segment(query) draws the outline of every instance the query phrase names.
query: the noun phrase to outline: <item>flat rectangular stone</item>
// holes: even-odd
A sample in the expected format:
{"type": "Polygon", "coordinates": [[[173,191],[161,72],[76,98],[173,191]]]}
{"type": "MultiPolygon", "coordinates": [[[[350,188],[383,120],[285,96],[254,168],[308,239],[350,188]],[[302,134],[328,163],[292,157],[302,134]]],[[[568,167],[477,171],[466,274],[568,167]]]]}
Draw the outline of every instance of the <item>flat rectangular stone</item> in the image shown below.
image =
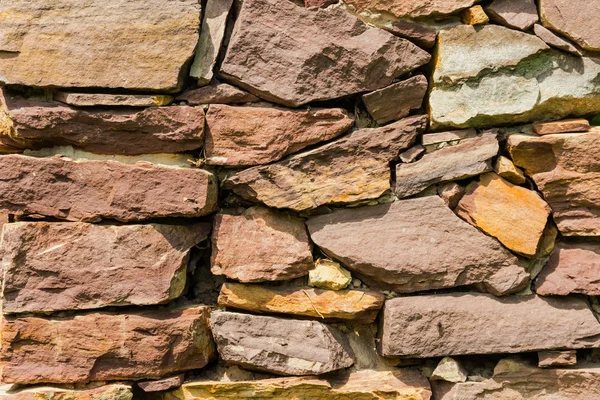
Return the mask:
{"type": "Polygon", "coordinates": [[[163,95],[145,95],[123,94],[87,93],[56,91],[53,95],[54,100],[73,106],[84,107],[111,106],[146,107],[169,105],[173,100],[173,96],[163,95]]]}
{"type": "Polygon", "coordinates": [[[9,384],[6,391],[0,386],[0,400],[7,400],[82,400],[102,399],[111,400],[133,400],[132,386],[125,384],[116,383],[99,386],[93,385],[81,387],[70,389],[59,387],[45,386],[27,387],[19,388],[9,384]]]}
{"type": "Polygon", "coordinates": [[[428,146],[436,144],[458,141],[463,139],[470,138],[477,136],[477,131],[474,129],[466,129],[462,130],[457,130],[425,134],[422,137],[422,146],[428,146]]]}
{"type": "Polygon", "coordinates": [[[49,382],[56,383],[74,383],[90,381],[156,379],[170,374],[204,367],[216,354],[208,323],[210,309],[204,305],[182,309],[146,311],[123,313],[99,312],[67,317],[5,317],[1,335],[0,378],[2,382],[32,384],[49,382]]]}
{"type": "Polygon", "coordinates": [[[534,132],[540,135],[563,133],[585,132],[589,131],[591,127],[589,122],[585,119],[570,119],[568,120],[555,121],[551,122],[536,123],[532,124],[534,132]]]}
{"type": "Polygon", "coordinates": [[[435,27],[422,23],[400,19],[396,21],[392,22],[390,26],[386,25],[382,27],[395,35],[402,37],[411,41],[423,48],[431,48],[435,45],[437,34],[435,27]]]}
{"type": "Polygon", "coordinates": [[[428,83],[424,75],[418,75],[409,79],[395,83],[382,89],[362,95],[362,99],[370,115],[375,119],[378,124],[382,124],[405,117],[411,112],[420,108],[427,90],[428,83]]]}
{"type": "Polygon", "coordinates": [[[178,101],[183,101],[190,105],[219,104],[232,104],[251,103],[260,102],[259,98],[234,86],[225,83],[213,82],[212,84],[195,89],[189,90],[184,92],[175,99],[178,101]]]}
{"type": "Polygon", "coordinates": [[[121,221],[131,221],[165,217],[197,217],[209,214],[215,210],[218,190],[215,176],[203,169],[160,166],[148,163],[127,164],[111,161],[74,161],[66,157],[38,158],[16,155],[0,155],[0,212],[22,215],[37,214],[72,221],[96,222],[102,219],[115,219],[121,221]]]}
{"type": "Polygon", "coordinates": [[[546,298],[533,295],[497,297],[480,293],[455,293],[449,294],[401,297],[385,301],[380,332],[380,351],[383,356],[397,356],[418,358],[470,354],[514,353],[554,349],[571,349],[600,347],[600,326],[586,300],[578,297],[556,298],[546,298]]]}

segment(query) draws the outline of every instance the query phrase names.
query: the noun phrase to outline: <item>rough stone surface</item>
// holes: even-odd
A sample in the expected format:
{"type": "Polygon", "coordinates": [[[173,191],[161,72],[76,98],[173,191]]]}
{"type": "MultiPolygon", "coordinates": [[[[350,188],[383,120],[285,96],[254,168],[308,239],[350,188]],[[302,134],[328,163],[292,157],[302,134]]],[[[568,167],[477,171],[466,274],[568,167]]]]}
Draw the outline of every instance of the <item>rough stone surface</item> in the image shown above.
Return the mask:
{"type": "Polygon", "coordinates": [[[486,9],[486,11],[493,21],[497,22],[510,28],[518,29],[524,31],[528,30],[539,20],[537,8],[534,0],[494,0],[486,9]]]}
{"type": "Polygon", "coordinates": [[[145,95],[123,94],[84,93],[57,91],[53,93],[53,100],[74,106],[83,107],[110,106],[148,107],[169,105],[173,100],[173,96],[161,95],[145,95]]]}
{"type": "Polygon", "coordinates": [[[336,141],[307,152],[296,155],[271,165],[254,167],[236,174],[224,181],[223,185],[224,189],[232,189],[235,193],[248,200],[262,202],[271,207],[280,208],[287,208],[298,211],[312,209],[325,204],[341,204],[377,198],[390,191],[390,179],[389,162],[397,158],[399,152],[413,145],[417,136],[425,130],[427,123],[426,116],[413,116],[381,128],[358,130],[336,141]]]}
{"type": "Polygon", "coordinates": [[[531,296],[515,296],[499,297],[478,293],[454,293],[436,295],[401,297],[386,301],[382,316],[380,351],[383,356],[428,357],[468,354],[513,353],[551,349],[574,349],[600,346],[600,326],[585,299],[574,297],[563,298],[531,296]]]}
{"type": "Polygon", "coordinates": [[[304,321],[218,311],[211,314],[211,327],[221,359],[228,363],[239,365],[243,368],[284,375],[317,375],[349,367],[354,363],[353,354],[340,331],[317,321],[304,321]]]}
{"type": "Polygon", "coordinates": [[[461,20],[464,24],[473,25],[480,25],[489,23],[489,18],[486,13],[480,5],[475,5],[463,11],[461,15],[461,20]]]}
{"type": "Polygon", "coordinates": [[[97,225],[84,223],[17,222],[5,226],[2,232],[2,269],[4,274],[2,309],[3,313],[46,312],[62,310],[89,309],[108,306],[147,305],[165,303],[180,296],[185,286],[189,249],[209,236],[210,225],[205,223],[190,225],[163,225],[159,224],[112,226],[97,225]]]}
{"type": "Polygon", "coordinates": [[[446,204],[449,208],[454,209],[457,205],[460,200],[465,193],[465,188],[455,182],[447,182],[441,184],[437,186],[437,193],[440,197],[446,204]]]}
{"type": "Polygon", "coordinates": [[[362,22],[341,8],[317,9],[306,9],[289,2],[274,0],[253,0],[243,2],[220,72],[222,78],[239,86],[266,100],[293,107],[315,101],[333,99],[352,94],[380,89],[391,84],[394,79],[428,62],[430,55],[407,40],[395,36],[381,29],[370,29],[362,22]]]}
{"type": "Polygon", "coordinates": [[[548,135],[540,137],[521,135],[511,135],[508,139],[508,149],[514,163],[525,170],[526,174],[532,178],[540,192],[553,210],[553,219],[561,233],[566,236],[600,236],[600,192],[598,184],[600,177],[598,170],[600,163],[600,156],[595,150],[600,144],[600,132],[583,133],[548,135]]]}
{"type": "Polygon", "coordinates": [[[5,400],[100,400],[107,399],[114,400],[133,400],[133,395],[131,386],[124,384],[110,384],[102,386],[89,388],[75,389],[69,389],[46,386],[28,387],[12,389],[4,391],[0,390],[0,399],[5,400]]]}
{"type": "Polygon", "coordinates": [[[156,380],[146,381],[137,382],[137,386],[141,388],[145,393],[160,392],[175,389],[181,386],[184,382],[185,374],[179,374],[174,376],[173,376],[156,380]]]}
{"type": "Polygon", "coordinates": [[[253,399],[267,398],[271,400],[313,400],[317,399],[340,400],[354,399],[359,400],[428,400],[432,397],[430,387],[426,378],[414,369],[403,368],[386,371],[364,370],[341,374],[327,379],[314,377],[287,377],[234,382],[202,381],[186,383],[180,389],[166,394],[159,400],[203,400],[209,398],[214,400],[247,399],[253,399]]]}
{"type": "Polygon", "coordinates": [[[213,72],[225,34],[228,16],[234,0],[207,0],[204,12],[202,25],[199,39],[193,64],[191,66],[190,75],[198,80],[199,86],[208,84],[212,79],[214,74],[213,72]]]}
{"type": "Polygon", "coordinates": [[[562,242],[557,244],[553,253],[543,269],[536,279],[535,288],[536,293],[543,295],[567,295],[571,293],[579,293],[592,296],[600,296],[600,260],[600,244],[593,242],[576,242],[574,243],[562,242]]]}
{"type": "Polygon", "coordinates": [[[73,221],[97,222],[101,219],[115,219],[121,221],[131,221],[162,217],[196,217],[206,215],[216,210],[217,184],[214,176],[205,170],[160,166],[148,163],[127,164],[111,161],[73,161],[67,158],[37,158],[18,155],[5,155],[0,158],[0,211],[20,215],[38,214],[73,221]]]}
{"type": "Polygon", "coordinates": [[[217,214],[215,218],[212,239],[211,272],[216,275],[224,275],[228,278],[238,280],[242,282],[254,282],[280,280],[285,280],[307,275],[309,270],[313,268],[313,259],[304,221],[296,217],[263,207],[252,207],[240,215],[234,215],[222,213],[217,214]]]}
{"type": "Polygon", "coordinates": [[[71,145],[93,153],[135,155],[151,153],[173,153],[202,148],[204,137],[204,113],[201,108],[185,106],[179,107],[152,107],[139,110],[135,109],[80,109],[54,102],[26,100],[0,93],[0,100],[3,104],[0,114],[0,142],[16,149],[48,147],[54,145],[64,146],[71,145]]]}
{"type": "Polygon", "coordinates": [[[586,132],[590,130],[590,126],[589,122],[585,119],[572,119],[557,121],[541,123],[534,123],[532,126],[533,130],[536,134],[541,135],[563,133],[567,133],[586,132]]]}
{"type": "Polygon", "coordinates": [[[427,90],[428,85],[427,80],[424,75],[418,75],[409,79],[391,85],[385,88],[363,95],[362,99],[370,115],[375,119],[378,124],[382,124],[405,117],[412,111],[420,108],[427,90]]]}
{"type": "Polygon", "coordinates": [[[509,158],[502,156],[498,157],[494,166],[494,171],[501,177],[514,184],[519,185],[524,184],[526,180],[525,176],[522,170],[516,167],[513,162],[509,158]]]}
{"type": "Polygon", "coordinates": [[[566,0],[540,0],[539,4],[542,23],[545,27],[560,33],[568,37],[586,50],[595,51],[600,51],[600,27],[596,18],[600,13],[600,2],[596,0],[589,1],[579,0],[572,1],[566,0]]]}
{"type": "Polygon", "coordinates": [[[542,351],[538,352],[538,367],[543,368],[563,366],[571,366],[577,364],[577,354],[576,350],[571,350],[567,351],[542,351]]]}
{"type": "Polygon", "coordinates": [[[457,145],[446,147],[425,155],[418,161],[408,164],[401,163],[396,166],[396,179],[394,191],[397,196],[401,198],[407,197],[418,193],[432,185],[441,182],[462,179],[492,170],[491,159],[498,153],[499,147],[495,133],[485,132],[479,136],[462,140],[457,145]]]}
{"type": "Polygon", "coordinates": [[[423,48],[432,48],[435,44],[437,33],[435,28],[426,24],[413,21],[403,20],[399,20],[391,23],[390,27],[383,27],[387,30],[395,35],[402,37],[411,41],[423,48]]]}
{"type": "Polygon", "coordinates": [[[473,129],[465,129],[461,130],[457,130],[442,132],[422,134],[422,143],[428,153],[435,151],[448,146],[459,144],[461,140],[476,137],[477,135],[477,130],[473,129]]]}
{"type": "Polygon", "coordinates": [[[174,373],[203,367],[215,356],[215,349],[208,325],[209,307],[199,306],[181,309],[146,311],[118,314],[106,312],[85,314],[69,317],[42,318],[38,317],[5,317],[1,337],[1,380],[6,383],[71,383],[101,380],[130,380],[159,378],[174,373]]]}
{"type": "Polygon", "coordinates": [[[551,31],[543,26],[539,24],[535,24],[533,28],[535,35],[545,42],[548,45],[568,52],[574,55],[579,56],[583,56],[582,51],[575,46],[571,43],[555,34],[551,31]]]}
{"type": "Polygon", "coordinates": [[[215,83],[199,88],[187,91],[177,97],[176,100],[180,101],[184,101],[191,105],[214,104],[233,104],[252,103],[260,101],[257,97],[234,86],[224,83],[213,82],[215,83]]]}
{"type": "Polygon", "coordinates": [[[311,238],[324,252],[361,276],[365,276],[400,293],[406,293],[476,284],[481,284],[490,292],[500,295],[518,291],[528,284],[528,275],[515,257],[506,250],[494,239],[490,238],[456,216],[438,196],[431,196],[399,201],[389,204],[351,209],[341,209],[329,214],[310,218],[307,223],[311,238]]]}
{"type": "Polygon", "coordinates": [[[466,192],[458,204],[456,211],[459,216],[484,232],[496,238],[510,250],[528,257],[533,257],[536,253],[538,248],[551,211],[550,207],[536,192],[514,185],[493,173],[486,173],[480,177],[478,181],[470,183],[466,188],[466,192]]]}
{"type": "Polygon", "coordinates": [[[404,163],[410,163],[415,161],[425,152],[425,148],[421,145],[415,145],[407,150],[401,153],[400,152],[399,159],[404,163]]]}
{"type": "Polygon", "coordinates": [[[465,382],[467,379],[467,372],[463,366],[456,360],[450,357],[444,357],[438,364],[432,374],[430,378],[432,380],[441,380],[449,382],[465,382]]]}
{"type": "Polygon", "coordinates": [[[94,0],[82,2],[77,0],[65,0],[50,9],[46,0],[11,0],[0,5],[0,79],[3,83],[33,86],[84,87],[118,88],[175,91],[181,87],[184,67],[192,56],[199,37],[200,15],[200,3],[196,0],[187,0],[167,2],[160,0],[94,0]]]}
{"type": "Polygon", "coordinates": [[[351,283],[352,279],[351,273],[340,265],[340,264],[334,261],[326,259],[320,259],[315,262],[315,268],[309,271],[309,285],[323,289],[340,290],[346,288],[351,283]]]}
{"type": "Polygon", "coordinates": [[[362,323],[373,323],[379,310],[383,305],[384,297],[381,293],[358,290],[352,290],[338,291],[307,288],[307,289],[293,287],[287,288],[271,288],[254,285],[231,283],[226,283],[222,286],[219,298],[219,305],[249,311],[255,313],[268,313],[285,314],[323,319],[354,321],[362,323]]]}
{"type": "Polygon", "coordinates": [[[355,7],[358,12],[384,12],[389,13],[396,17],[400,18],[404,17],[413,18],[447,15],[472,6],[477,1],[473,0],[406,0],[400,1],[378,0],[346,0],[345,2],[355,7]]]}
{"type": "Polygon", "coordinates": [[[306,147],[338,136],[352,127],[354,120],[345,110],[338,108],[328,109],[294,110],[266,107],[236,107],[224,105],[211,105],[206,115],[207,125],[205,148],[207,163],[212,165],[235,166],[248,166],[264,164],[279,160],[286,155],[296,152],[306,147]]]}

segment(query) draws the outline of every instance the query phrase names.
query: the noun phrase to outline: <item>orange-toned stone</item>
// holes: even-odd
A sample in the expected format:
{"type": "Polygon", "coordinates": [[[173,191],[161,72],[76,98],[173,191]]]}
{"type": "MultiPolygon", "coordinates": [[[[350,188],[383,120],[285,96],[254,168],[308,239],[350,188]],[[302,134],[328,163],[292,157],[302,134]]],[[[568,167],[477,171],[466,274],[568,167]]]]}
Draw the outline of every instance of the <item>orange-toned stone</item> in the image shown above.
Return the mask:
{"type": "Polygon", "coordinates": [[[486,173],[480,177],[479,182],[474,182],[467,186],[466,194],[459,203],[456,210],[459,216],[488,234],[495,237],[506,247],[525,256],[531,257],[535,255],[551,210],[545,201],[536,193],[527,189],[514,185],[493,173],[486,173]]]}
{"type": "Polygon", "coordinates": [[[489,18],[483,9],[481,5],[476,5],[465,10],[461,14],[461,20],[464,24],[473,25],[478,25],[485,24],[489,22],[489,18]]]}

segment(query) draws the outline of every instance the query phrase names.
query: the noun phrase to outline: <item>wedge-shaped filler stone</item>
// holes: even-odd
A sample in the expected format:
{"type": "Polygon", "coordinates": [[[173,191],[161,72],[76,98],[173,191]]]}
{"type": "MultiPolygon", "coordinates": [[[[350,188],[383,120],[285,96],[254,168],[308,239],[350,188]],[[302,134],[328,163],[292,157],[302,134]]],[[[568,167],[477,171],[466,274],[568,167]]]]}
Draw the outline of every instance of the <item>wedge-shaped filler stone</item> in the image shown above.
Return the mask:
{"type": "Polygon", "coordinates": [[[209,327],[209,308],[205,306],[187,308],[120,313],[103,312],[83,314],[67,317],[5,317],[2,329],[0,358],[2,362],[0,377],[4,383],[16,383],[31,384],[48,382],[59,383],[74,383],[92,381],[154,379],[180,372],[204,367],[216,354],[209,327]]]}
{"type": "Polygon", "coordinates": [[[377,198],[390,192],[390,161],[396,159],[401,151],[412,146],[418,135],[426,129],[427,117],[422,115],[407,118],[380,128],[369,128],[357,130],[342,138],[312,150],[295,155],[273,164],[249,168],[234,175],[224,181],[223,187],[250,201],[258,201],[275,208],[286,208],[298,211],[308,210],[327,204],[341,204],[377,198]]]}
{"type": "Polygon", "coordinates": [[[160,0],[93,0],[84,2],[77,0],[62,0],[59,7],[49,7],[46,0],[13,0],[0,4],[0,68],[0,81],[9,84],[33,86],[117,88],[176,91],[183,82],[184,67],[193,55],[199,36],[201,8],[197,0],[166,1],[160,0]]]}
{"type": "Polygon", "coordinates": [[[372,91],[388,86],[397,78],[427,63],[431,56],[407,40],[395,36],[381,29],[372,29],[340,7],[325,9],[308,9],[296,5],[292,2],[275,0],[248,0],[243,2],[220,72],[222,78],[266,100],[292,107],[312,102],[333,99],[357,93],[372,91]]]}
{"type": "Polygon", "coordinates": [[[221,359],[228,363],[239,365],[243,368],[283,375],[317,375],[349,367],[354,364],[354,355],[342,333],[337,329],[317,321],[285,319],[229,312],[216,311],[211,314],[211,327],[221,359]]]}
{"type": "Polygon", "coordinates": [[[501,246],[498,241],[484,234],[455,215],[437,195],[398,201],[388,204],[349,209],[339,209],[330,214],[310,218],[307,223],[312,241],[328,255],[361,276],[401,293],[448,288],[465,285],[480,285],[492,294],[501,295],[519,291],[529,283],[529,277],[517,258],[501,246]]]}
{"type": "Polygon", "coordinates": [[[400,297],[385,302],[380,333],[380,352],[382,356],[425,357],[470,354],[516,353],[553,349],[572,349],[600,347],[600,324],[584,298],[574,297],[540,297],[535,295],[498,297],[481,293],[454,293],[433,295],[400,297]]]}
{"type": "Polygon", "coordinates": [[[47,312],[63,310],[90,309],[108,306],[147,305],[164,303],[179,297],[184,289],[190,248],[207,238],[211,228],[210,224],[176,225],[149,224],[145,225],[98,225],[79,222],[18,222],[5,225],[2,232],[2,268],[4,272],[2,309],[4,313],[47,312]]]}
{"type": "Polygon", "coordinates": [[[66,157],[38,158],[19,155],[0,155],[0,211],[20,215],[34,214],[74,221],[96,222],[102,219],[115,219],[121,221],[130,221],[164,217],[196,217],[206,215],[215,211],[218,191],[215,177],[207,171],[199,169],[161,166],[149,163],[126,164],[113,161],[75,161],[66,157]]]}

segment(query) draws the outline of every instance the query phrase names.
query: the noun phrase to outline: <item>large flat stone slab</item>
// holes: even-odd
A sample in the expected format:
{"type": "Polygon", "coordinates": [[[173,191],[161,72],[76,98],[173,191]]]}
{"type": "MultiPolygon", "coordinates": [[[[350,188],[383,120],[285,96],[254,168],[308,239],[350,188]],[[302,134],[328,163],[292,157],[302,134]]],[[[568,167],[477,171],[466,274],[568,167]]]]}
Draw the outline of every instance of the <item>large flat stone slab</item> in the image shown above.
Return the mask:
{"type": "Polygon", "coordinates": [[[75,161],[65,157],[39,158],[17,155],[0,155],[0,211],[20,215],[36,214],[73,221],[97,222],[102,219],[114,219],[122,221],[130,221],[164,217],[196,217],[206,215],[215,211],[218,191],[215,177],[207,171],[199,169],[160,166],[148,163],[126,164],[113,161],[75,161]]]}
{"type": "Polygon", "coordinates": [[[55,7],[49,7],[46,0],[12,0],[0,4],[0,81],[9,84],[32,86],[124,88],[130,89],[176,91],[183,84],[184,67],[193,55],[199,34],[201,8],[198,0],[185,0],[174,2],[165,2],[161,0],[95,0],[82,2],[77,0],[65,0],[55,7]]]}
{"type": "Polygon", "coordinates": [[[515,353],[552,349],[571,349],[600,347],[600,326],[586,300],[578,297],[505,296],[500,298],[480,293],[455,293],[435,295],[400,297],[385,302],[380,333],[380,351],[383,356],[424,357],[469,354],[515,353]]]}
{"type": "Polygon", "coordinates": [[[577,0],[573,1],[561,0],[540,0],[539,3],[541,20],[544,26],[569,38],[585,49],[592,51],[600,51],[600,27],[595,17],[600,15],[600,2],[596,0],[591,1],[577,0]]]}
{"type": "Polygon", "coordinates": [[[500,295],[518,291],[528,284],[530,279],[517,258],[501,246],[499,242],[487,236],[455,215],[438,196],[430,196],[375,206],[337,210],[332,213],[311,218],[307,222],[311,239],[325,253],[353,271],[400,293],[406,293],[468,285],[480,285],[489,292],[500,295]]]}
{"type": "Polygon", "coordinates": [[[2,234],[2,267],[4,274],[2,300],[2,310],[5,314],[29,312],[49,312],[63,310],[90,309],[108,306],[145,305],[165,303],[180,296],[186,283],[186,273],[190,248],[208,237],[211,226],[205,223],[189,225],[164,225],[160,224],[111,226],[80,223],[17,222],[5,225],[2,234]]]}
{"type": "Polygon", "coordinates": [[[392,83],[394,79],[427,63],[431,56],[407,40],[395,36],[381,29],[370,29],[362,22],[340,7],[325,9],[306,9],[291,2],[274,0],[247,0],[242,4],[220,72],[222,78],[266,100],[293,107],[312,102],[339,98],[348,95],[380,89],[392,83]]]}
{"type": "Polygon", "coordinates": [[[41,399],[56,400],[60,400],[64,399],[73,400],[106,399],[115,400],[133,400],[132,386],[125,384],[109,384],[96,387],[72,389],[48,386],[39,386],[30,388],[26,387],[22,388],[11,388],[8,390],[0,390],[0,398],[3,400],[37,400],[41,399]]]}
{"type": "Polygon", "coordinates": [[[298,211],[313,209],[326,204],[342,204],[377,198],[390,192],[390,162],[398,157],[399,152],[412,146],[418,135],[426,130],[427,120],[426,116],[413,116],[383,127],[360,129],[335,141],[309,151],[295,155],[271,165],[249,168],[230,177],[223,182],[223,187],[250,201],[257,201],[276,208],[287,208],[298,211]]]}
{"type": "Polygon", "coordinates": [[[180,372],[204,367],[216,354],[208,324],[210,309],[204,305],[182,309],[146,311],[123,313],[98,312],[68,317],[5,317],[2,329],[0,378],[6,383],[18,383],[29,384],[49,382],[58,383],[72,383],[92,381],[153,379],[180,372]]]}

